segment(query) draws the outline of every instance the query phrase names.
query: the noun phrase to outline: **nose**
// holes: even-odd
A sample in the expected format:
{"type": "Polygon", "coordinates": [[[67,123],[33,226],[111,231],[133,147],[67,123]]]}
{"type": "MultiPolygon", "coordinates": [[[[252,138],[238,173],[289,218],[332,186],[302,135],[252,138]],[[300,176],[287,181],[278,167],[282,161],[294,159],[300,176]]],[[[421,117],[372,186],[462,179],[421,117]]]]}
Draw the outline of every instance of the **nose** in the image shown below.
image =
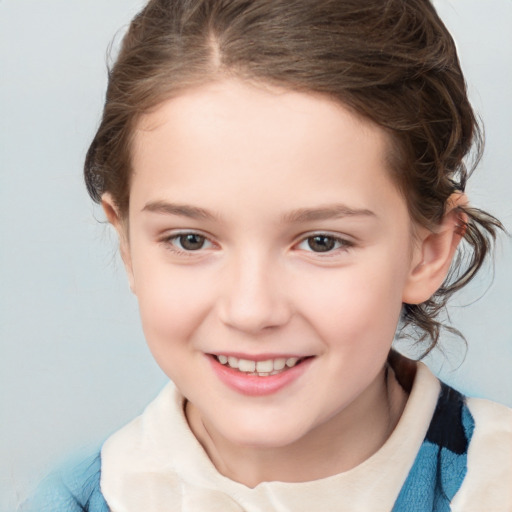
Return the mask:
{"type": "Polygon", "coordinates": [[[287,324],[291,316],[292,309],[290,302],[287,298],[286,287],[282,271],[266,259],[255,254],[246,254],[241,256],[230,265],[223,277],[222,291],[218,305],[220,318],[223,323],[231,328],[250,334],[257,334],[270,329],[281,327],[287,324]]]}

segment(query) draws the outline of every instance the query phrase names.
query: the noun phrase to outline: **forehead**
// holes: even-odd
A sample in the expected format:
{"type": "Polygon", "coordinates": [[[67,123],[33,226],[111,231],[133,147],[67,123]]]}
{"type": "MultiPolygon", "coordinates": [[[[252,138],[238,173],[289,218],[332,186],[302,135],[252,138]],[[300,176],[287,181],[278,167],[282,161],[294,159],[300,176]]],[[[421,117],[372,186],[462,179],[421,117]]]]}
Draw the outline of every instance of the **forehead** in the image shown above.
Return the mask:
{"type": "Polygon", "coordinates": [[[227,80],[198,87],[167,101],[140,119],[135,134],[133,150],[133,175],[130,201],[160,200],[179,195],[188,201],[200,197],[214,209],[223,198],[226,208],[230,205],[243,209],[254,203],[253,199],[259,195],[259,203],[278,204],[292,208],[308,207],[310,203],[347,203],[354,208],[367,208],[366,202],[378,209],[388,200],[400,201],[399,194],[391,180],[386,158],[390,142],[387,133],[376,125],[357,116],[345,107],[320,95],[308,94],[234,80],[227,80]]]}
{"type": "MultiPolygon", "coordinates": [[[[172,122],[182,135],[187,136],[190,132],[208,134],[210,128],[228,127],[238,124],[240,139],[246,139],[256,133],[261,134],[261,126],[271,139],[279,141],[283,142],[285,135],[310,137],[313,131],[320,131],[319,135],[326,135],[324,129],[346,132],[350,131],[356,136],[363,133],[377,145],[386,146],[390,138],[382,128],[352,111],[347,106],[324,95],[294,91],[260,82],[252,82],[236,79],[223,79],[182,90],[175,96],[161,103],[140,117],[136,125],[135,134],[136,143],[144,139],[149,132],[155,132],[172,122]],[[286,127],[286,133],[280,132],[282,127],[286,127]]],[[[209,132],[213,138],[218,132],[209,132]]]]}

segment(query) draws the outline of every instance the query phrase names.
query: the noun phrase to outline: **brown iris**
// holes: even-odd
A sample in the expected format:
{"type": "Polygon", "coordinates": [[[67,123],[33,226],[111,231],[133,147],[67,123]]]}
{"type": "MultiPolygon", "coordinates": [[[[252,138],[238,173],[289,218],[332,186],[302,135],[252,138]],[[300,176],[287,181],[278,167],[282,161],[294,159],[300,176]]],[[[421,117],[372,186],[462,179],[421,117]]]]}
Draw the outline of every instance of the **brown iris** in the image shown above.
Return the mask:
{"type": "Polygon", "coordinates": [[[336,241],[333,237],[329,236],[321,235],[310,237],[308,239],[308,245],[310,249],[316,252],[326,252],[330,251],[335,247],[336,241]]]}

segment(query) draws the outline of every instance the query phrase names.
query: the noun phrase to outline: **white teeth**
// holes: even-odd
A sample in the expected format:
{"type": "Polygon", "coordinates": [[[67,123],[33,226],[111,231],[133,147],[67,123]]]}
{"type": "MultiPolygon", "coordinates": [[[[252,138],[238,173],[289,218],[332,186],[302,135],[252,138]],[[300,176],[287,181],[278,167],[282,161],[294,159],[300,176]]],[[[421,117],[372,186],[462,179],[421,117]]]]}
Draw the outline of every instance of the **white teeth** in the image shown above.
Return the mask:
{"type": "Polygon", "coordinates": [[[241,358],[238,362],[238,369],[242,372],[254,372],[255,370],[259,364],[259,362],[257,363],[254,361],[242,359],[241,358]]]}
{"type": "Polygon", "coordinates": [[[274,365],[273,360],[267,360],[263,361],[258,361],[256,364],[256,371],[259,373],[269,373],[273,371],[274,367],[274,365]]]}
{"type": "Polygon", "coordinates": [[[273,369],[276,370],[281,370],[285,367],[286,363],[286,359],[282,358],[278,359],[275,359],[273,363],[273,369]]]}
{"type": "Polygon", "coordinates": [[[295,357],[287,358],[289,359],[281,358],[272,359],[261,361],[256,361],[244,359],[239,359],[233,356],[218,355],[217,358],[220,363],[224,365],[229,365],[232,369],[237,369],[242,372],[262,376],[274,375],[281,372],[283,370],[295,366],[300,359],[295,357]]]}

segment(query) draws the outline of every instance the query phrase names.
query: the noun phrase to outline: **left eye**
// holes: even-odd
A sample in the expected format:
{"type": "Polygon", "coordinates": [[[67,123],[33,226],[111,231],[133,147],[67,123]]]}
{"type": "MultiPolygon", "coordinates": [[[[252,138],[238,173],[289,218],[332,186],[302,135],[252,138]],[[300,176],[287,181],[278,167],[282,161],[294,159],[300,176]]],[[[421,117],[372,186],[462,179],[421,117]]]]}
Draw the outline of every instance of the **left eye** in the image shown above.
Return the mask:
{"type": "Polygon", "coordinates": [[[303,250],[319,253],[323,253],[330,252],[336,249],[351,247],[351,242],[334,236],[323,234],[319,234],[308,237],[301,242],[298,247],[303,250]]]}
{"type": "Polygon", "coordinates": [[[169,242],[174,246],[181,250],[186,251],[197,251],[206,247],[210,247],[211,243],[205,236],[195,233],[182,233],[184,234],[177,235],[169,239],[169,242]]]}

